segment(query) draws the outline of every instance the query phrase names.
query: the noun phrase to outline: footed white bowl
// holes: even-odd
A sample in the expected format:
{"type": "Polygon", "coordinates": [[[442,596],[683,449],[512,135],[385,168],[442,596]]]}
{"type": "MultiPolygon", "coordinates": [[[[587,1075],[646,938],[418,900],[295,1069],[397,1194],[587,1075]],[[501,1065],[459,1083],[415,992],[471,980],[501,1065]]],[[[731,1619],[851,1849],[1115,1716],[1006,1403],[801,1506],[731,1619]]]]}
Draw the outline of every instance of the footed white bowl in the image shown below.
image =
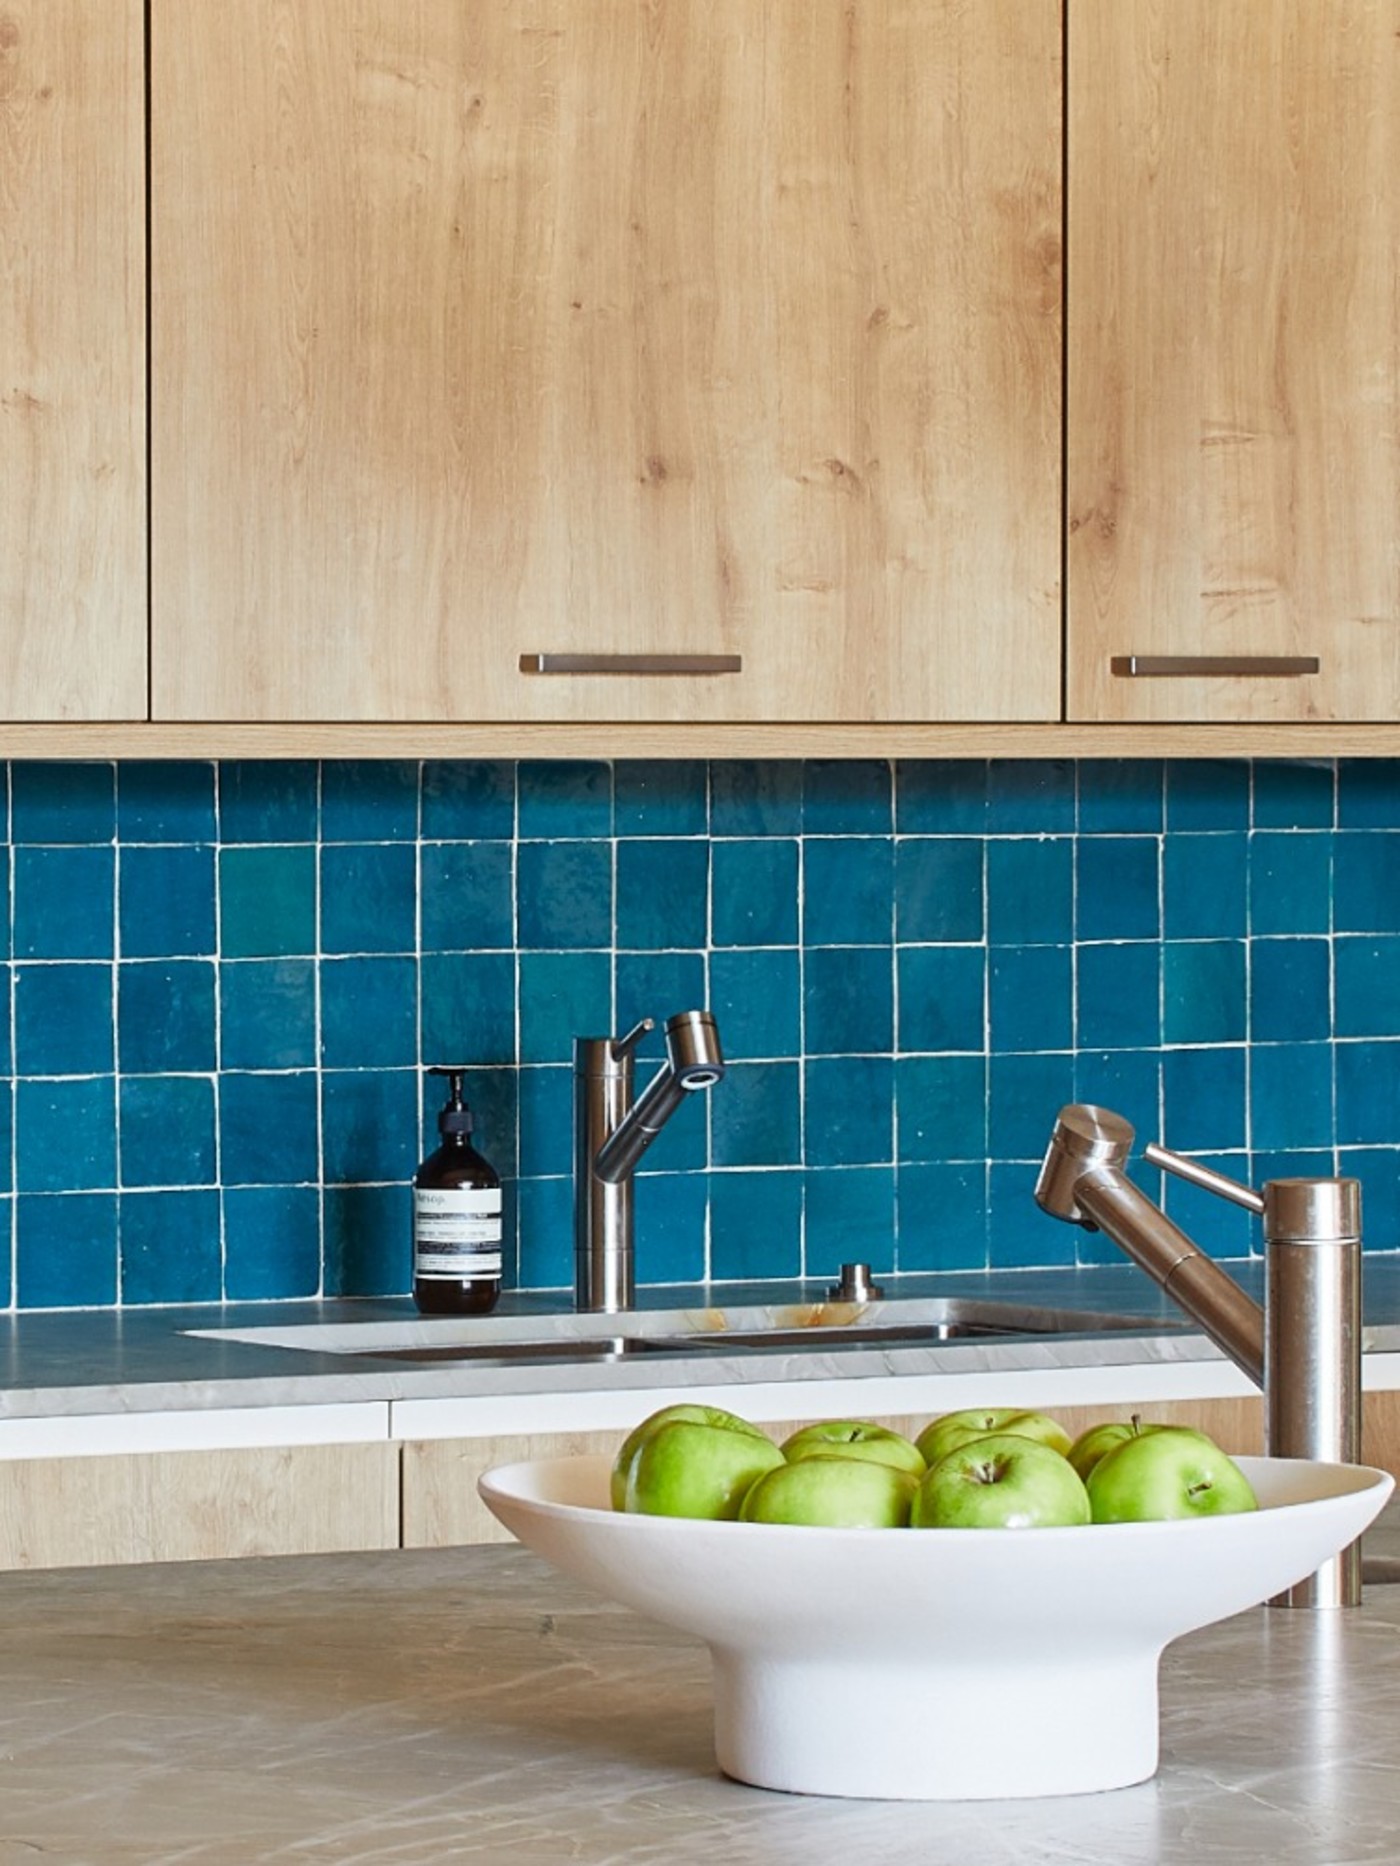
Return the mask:
{"type": "Polygon", "coordinates": [[[766,1788],[833,1796],[936,1800],[1043,1796],[1113,1789],[1149,1778],[1158,1762],[1157,1662],[1170,1640],[1280,1594],[1357,1537],[1379,1512],[1394,1486],[1390,1474],[1364,1466],[1240,1458],[1262,1505],[1259,1512],[1191,1521],[1043,1529],[871,1530],[698,1521],[612,1512],[606,1456],[514,1463],[483,1475],[479,1492],[498,1519],[537,1554],[616,1601],[705,1640],[713,1657],[716,1760],[727,1775],[766,1788]]]}

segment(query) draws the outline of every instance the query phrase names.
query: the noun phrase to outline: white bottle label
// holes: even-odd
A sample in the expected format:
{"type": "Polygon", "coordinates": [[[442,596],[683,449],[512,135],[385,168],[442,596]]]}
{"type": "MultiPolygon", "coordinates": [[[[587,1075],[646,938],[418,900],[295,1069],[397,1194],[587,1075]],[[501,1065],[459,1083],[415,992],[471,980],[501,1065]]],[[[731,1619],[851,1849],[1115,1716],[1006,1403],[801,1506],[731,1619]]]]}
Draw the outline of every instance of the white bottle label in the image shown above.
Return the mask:
{"type": "Polygon", "coordinates": [[[502,1193],[500,1188],[414,1188],[414,1273],[421,1277],[460,1280],[500,1277],[502,1269],[502,1193]]]}

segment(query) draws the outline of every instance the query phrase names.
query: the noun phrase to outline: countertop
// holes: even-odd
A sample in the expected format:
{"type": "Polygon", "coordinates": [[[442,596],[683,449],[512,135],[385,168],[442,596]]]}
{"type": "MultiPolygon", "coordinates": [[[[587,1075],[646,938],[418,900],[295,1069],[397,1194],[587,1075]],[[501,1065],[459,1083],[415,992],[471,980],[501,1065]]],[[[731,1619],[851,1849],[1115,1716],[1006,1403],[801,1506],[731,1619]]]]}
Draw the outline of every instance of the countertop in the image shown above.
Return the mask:
{"type": "MultiPolygon", "coordinates": [[[[515,1546],[0,1576],[6,1627],[0,1717],[0,1862],[55,1859],[67,1866],[428,1866],[450,1859],[508,1860],[521,1866],[844,1866],[848,1860],[947,1866],[1237,1866],[1245,1859],[1295,1866],[1397,1861],[1400,1820],[1400,1586],[1371,1587],[1361,1608],[1328,1614],[1258,1608],[1172,1645],[1162,1661],[1162,1766],[1151,1782],[1093,1797],[980,1803],[863,1803],[779,1795],[723,1780],[712,1761],[708,1661],[701,1645],[601,1600],[515,1546]]],[[[1367,1545],[1400,1547],[1400,1518],[1390,1511],[1367,1545]]]]}

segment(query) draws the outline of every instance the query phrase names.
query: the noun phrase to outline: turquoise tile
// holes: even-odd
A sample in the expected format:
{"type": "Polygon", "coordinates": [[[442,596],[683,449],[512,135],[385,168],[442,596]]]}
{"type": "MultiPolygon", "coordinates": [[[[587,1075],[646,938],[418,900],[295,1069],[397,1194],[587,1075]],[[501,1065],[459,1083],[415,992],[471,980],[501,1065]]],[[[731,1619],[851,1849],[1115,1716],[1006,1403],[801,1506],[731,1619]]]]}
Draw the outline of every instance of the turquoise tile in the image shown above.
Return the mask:
{"type": "Polygon", "coordinates": [[[1168,831],[1183,830],[1247,829],[1250,813],[1250,764],[1245,760],[1174,760],[1167,763],[1166,824],[1168,831]]]}
{"type": "Polygon", "coordinates": [[[622,1035],[615,1025],[612,1009],[612,965],[607,953],[521,953],[518,958],[520,1017],[519,1060],[523,1063],[572,1063],[574,1038],[622,1035]]]}
{"type": "Polygon", "coordinates": [[[636,1204],[635,1237],[641,1276],[647,1285],[701,1283],[706,1273],[709,1216],[708,1177],[702,1172],[673,1172],[661,1180],[643,1179],[639,1184],[636,1204]]]}
{"type": "Polygon", "coordinates": [[[16,844],[102,844],[111,842],[116,830],[115,766],[104,762],[15,762],[10,768],[11,836],[16,844]]]}
{"type": "Polygon", "coordinates": [[[517,1286],[529,1290],[573,1289],[575,1277],[572,1216],[573,1204],[571,1179],[564,1177],[521,1181],[519,1188],[519,1214],[517,1286]]]}
{"type": "Polygon", "coordinates": [[[896,1260],[895,1169],[891,1166],[856,1166],[808,1171],[805,1178],[805,1263],[807,1276],[837,1280],[844,1262],[866,1262],[879,1276],[893,1272],[896,1260]]]}
{"type": "Polygon", "coordinates": [[[414,1064],[418,1055],[417,1001],[419,968],[412,957],[385,956],[325,959],[319,967],[321,998],[321,1064],[327,1068],[391,1068],[414,1064]]]}
{"type": "Polygon", "coordinates": [[[424,840],[509,840],[515,832],[516,810],[516,774],[514,765],[506,761],[427,761],[422,770],[421,834],[424,840]]]}
{"type": "Polygon", "coordinates": [[[220,942],[222,955],[234,959],[310,955],[317,951],[316,916],[317,875],[315,850],[312,846],[230,847],[219,850],[220,942]]]}
{"type": "Polygon", "coordinates": [[[1086,760],[1078,769],[1077,827],[1081,833],[1157,833],[1163,828],[1165,801],[1165,771],[1161,760],[1086,760]]]}
{"type": "Polygon", "coordinates": [[[702,836],[707,833],[709,814],[709,769],[704,760],[621,760],[613,768],[615,831],[618,836],[702,836]]]}
{"type": "Polygon", "coordinates": [[[988,829],[988,767],[985,761],[901,761],[896,768],[896,824],[901,834],[968,834],[980,836],[988,829]]]}
{"type": "Polygon", "coordinates": [[[1044,834],[1067,833],[1075,828],[1076,772],[1073,762],[1045,760],[997,760],[989,764],[987,781],[988,809],[987,825],[990,834],[1044,834]]]}
{"type": "Polygon", "coordinates": [[[22,1310],[109,1307],[117,1300],[118,1237],[117,1198],[113,1193],[101,1194],[22,1195],[15,1201],[16,1304],[22,1310]]]}
{"type": "Polygon", "coordinates": [[[1344,759],[1337,765],[1337,823],[1344,828],[1400,828],[1400,760],[1354,760],[1344,759]]]}
{"type": "Polygon", "coordinates": [[[1372,938],[1339,936],[1334,943],[1335,991],[1335,1034],[1340,1037],[1366,1037],[1400,1035],[1400,938],[1381,936],[1372,938]]]}
{"type": "Polygon", "coordinates": [[[514,867],[511,846],[506,842],[424,844],[420,857],[421,889],[421,939],[424,952],[507,950],[514,944],[514,867]]]}
{"type": "Polygon", "coordinates": [[[1079,840],[1076,853],[1076,929],[1079,940],[1156,939],[1161,934],[1159,842],[1151,837],[1101,837],[1079,840]]]}
{"type": "MultiPolygon", "coordinates": [[[[657,1063],[665,1054],[664,1030],[667,1018],[684,1010],[708,1008],[705,954],[697,952],[621,953],[616,957],[616,1021],[619,1033],[629,1031],[645,1018],[653,1019],[653,1029],[639,1041],[634,1052],[640,1065],[657,1063]]],[[[721,1047],[725,1045],[727,1035],[721,1022],[721,1047]]]]}
{"type": "Polygon", "coordinates": [[[225,1069],[272,1069],[312,1067],[317,1059],[316,1032],[316,967],[308,960],[258,960],[221,963],[218,971],[220,1064],[225,1069]]]}
{"type": "Polygon", "coordinates": [[[1394,1145],[1400,1130],[1400,1041],[1346,1042],[1334,1045],[1334,1064],[1336,1084],[1336,1137],[1339,1145],[1394,1145]]]}
{"type": "Polygon", "coordinates": [[[1387,933],[1400,932],[1400,831],[1377,831],[1364,832],[1340,831],[1334,838],[1334,887],[1335,927],[1338,932],[1387,933]]]}
{"type": "Polygon", "coordinates": [[[216,837],[215,766],[209,763],[176,763],[161,761],[124,761],[116,767],[116,833],[121,844],[212,844],[216,837]]]}
{"type": "Polygon", "coordinates": [[[603,948],[611,945],[613,922],[613,882],[611,847],[605,842],[561,841],[521,844],[517,853],[517,924],[521,950],[577,950],[603,948]]]}
{"type": "Polygon", "coordinates": [[[122,1305],[216,1302],[222,1294],[219,1194],[213,1189],[122,1193],[119,1203],[119,1288],[122,1305]]]}
{"type": "Polygon", "coordinates": [[[796,1063],[732,1063],[721,1085],[711,1092],[711,1142],[713,1163],[718,1167],[777,1167],[797,1165],[801,1158],[801,1077],[796,1063]]]}
{"type": "Polygon", "coordinates": [[[218,769],[218,810],[220,839],[226,843],[265,844],[315,842],[319,818],[319,770],[314,762],[302,761],[251,760],[222,762],[218,769]]]}
{"type": "Polygon", "coordinates": [[[893,1047],[894,1009],[894,972],[891,948],[815,948],[806,954],[803,986],[805,1045],[808,1054],[826,1056],[890,1051],[893,1047]]]}
{"type": "Polygon", "coordinates": [[[572,1067],[561,1064],[522,1067],[519,1071],[519,1171],[522,1178],[569,1175],[572,1171],[573,1137],[573,1093],[574,1077],[572,1067]]]}
{"type": "Polygon", "coordinates": [[[215,851],[207,845],[172,844],[122,847],[118,878],[118,908],[122,958],[213,955],[217,944],[215,851]]]}
{"type": "MultiPolygon", "coordinates": [[[[989,941],[1001,945],[1064,943],[1073,937],[1074,867],[1074,843],[1067,837],[1042,838],[1020,837],[989,841],[986,848],[987,926],[989,941]]],[[[979,937],[980,926],[973,932],[944,937],[979,937]]]]}
{"type": "Polygon", "coordinates": [[[1076,1263],[1081,1227],[1051,1218],[1037,1208],[1033,1196],[1038,1166],[1029,1162],[993,1162],[988,1169],[988,1264],[993,1270],[1069,1266],[1076,1263]]]}
{"type": "Polygon", "coordinates": [[[1254,762],[1252,777],[1252,821],[1256,829],[1330,828],[1334,822],[1336,806],[1336,770],[1330,762],[1300,761],[1271,761],[1263,758],[1254,762]]]}
{"type": "Polygon", "coordinates": [[[1245,934],[1248,866],[1248,843],[1245,835],[1228,832],[1204,833],[1179,833],[1166,839],[1163,849],[1162,898],[1162,926],[1165,939],[1238,938],[1245,934]]]}
{"type": "Polygon", "coordinates": [[[18,958],[59,959],[101,959],[113,957],[115,949],[115,852],[111,846],[73,847],[17,847],[13,854],[13,953],[18,958]]]}
{"type": "Polygon", "coordinates": [[[221,1078],[218,1109],[221,1181],[225,1187],[315,1184],[320,1179],[318,1078],[311,1070],[288,1073],[264,1074],[228,1072],[221,1078]]]}
{"type": "Polygon", "coordinates": [[[897,1263],[900,1273],[986,1268],[987,1261],[987,1163],[951,1163],[901,1164],[896,1175],[896,1205],[898,1228],[897,1263]]]}
{"type": "Polygon", "coordinates": [[[1331,831],[1288,833],[1262,831],[1251,835],[1249,846],[1249,931],[1256,935],[1283,933],[1327,933],[1332,927],[1333,866],[1334,839],[1331,831]]]}
{"type": "Polygon", "coordinates": [[[320,950],[329,954],[382,953],[413,953],[417,944],[417,860],[414,848],[392,843],[352,844],[325,846],[320,853],[321,925],[320,950]]]}
{"type": "Polygon", "coordinates": [[[803,765],[798,761],[771,762],[722,761],[710,766],[710,834],[715,837],[796,836],[802,829],[803,795],[803,765]]]}
{"type": "Polygon", "coordinates": [[[801,916],[803,943],[808,947],[887,944],[895,937],[895,845],[886,837],[839,837],[809,840],[804,846],[801,916]]]}
{"type": "Polygon", "coordinates": [[[1332,1045],[1325,1043],[1258,1044],[1251,1052],[1248,1084],[1251,1146],[1256,1150],[1332,1147],[1334,1135],[1334,1077],[1332,1045]]]}
{"type": "Polygon", "coordinates": [[[1069,946],[1031,946],[993,949],[989,961],[989,1048],[993,1053],[1068,1050],[1073,1042],[1073,952],[1069,946]]]}
{"type": "Polygon", "coordinates": [[[118,1085],[119,1152],[121,1183],[125,1189],[195,1187],[216,1184],[217,1156],[213,1083],[207,1076],[124,1077],[118,1085]]]}
{"type": "Polygon", "coordinates": [[[121,963],[117,973],[118,1065],[124,1074],[211,1072],[217,1067],[215,968],[209,961],[170,960],[121,963]]]}
{"type": "Polygon", "coordinates": [[[114,1065],[113,1029],[114,969],[110,964],[61,963],[15,966],[14,1013],[15,1070],[23,1076],[72,1075],[110,1073],[114,1065]]]}
{"type": "MultiPolygon", "coordinates": [[[[1164,1191],[1164,1205],[1168,1216],[1205,1254],[1221,1259],[1244,1259],[1258,1254],[1261,1240],[1259,1221],[1253,1214],[1213,1193],[1169,1176],[1164,1191]]],[[[1203,1164],[1237,1181],[1249,1183],[1249,1159],[1242,1153],[1201,1153],[1196,1156],[1203,1164]]]]}
{"type": "Polygon", "coordinates": [[[411,842],[418,832],[419,780],[418,765],[411,760],[328,761],[321,769],[321,835],[323,842],[411,842]]]}
{"type": "Polygon", "coordinates": [[[1331,945],[1327,939],[1259,938],[1251,944],[1250,981],[1250,1036],[1254,1043],[1325,1041],[1331,1033],[1331,945]]]}
{"type": "Polygon", "coordinates": [[[58,1081],[21,1079],[16,1085],[15,1126],[16,1190],[25,1193],[68,1193],[112,1189],[116,1184],[116,1107],[114,1078],[109,1075],[58,1081]]]}
{"type": "Polygon", "coordinates": [[[525,761],[517,766],[518,832],[521,838],[569,839],[606,838],[613,834],[613,787],[611,766],[601,762],[525,761]]]}
{"type": "Polygon", "coordinates": [[[1058,1111],[1074,1098],[1074,1056],[1069,1053],[991,1055],[988,1065],[988,1120],[989,1154],[993,1161],[1040,1161],[1044,1155],[1058,1111]]]}
{"type": "Polygon", "coordinates": [[[759,1170],[712,1174],[710,1186],[711,1220],[710,1275],[719,1282],[767,1281],[794,1278],[802,1274],[803,1173],[759,1170]]]}
{"type": "Polygon", "coordinates": [[[1161,949],[1157,941],[1078,945],[1075,952],[1076,982],[1075,996],[1076,1042],[1088,1051],[1120,1048],[1157,1048],[1161,1040],[1160,984],[1161,978],[1161,949]]]}
{"type": "Polygon", "coordinates": [[[279,1185],[229,1189],[223,1193],[224,1293],[228,1301],[253,1301],[316,1296],[320,1291],[321,1267],[320,1226],[321,1197],[317,1187],[279,1185]]]}
{"type": "Polygon", "coordinates": [[[893,772],[888,762],[872,760],[810,760],[803,770],[803,830],[809,835],[838,835],[855,833],[886,834],[893,829],[893,772]]]}
{"type": "MultiPolygon", "coordinates": [[[[902,943],[981,940],[984,928],[984,846],[979,840],[951,837],[906,837],[895,845],[894,889],[896,938],[902,943]]],[[[997,845],[989,845],[989,858],[997,845]]]]}
{"type": "Polygon", "coordinates": [[[804,1066],[806,1164],[813,1167],[893,1163],[894,1156],[893,1115],[894,1059],[876,1056],[847,1056],[839,1058],[809,1060],[804,1066]]]}
{"type": "Polygon", "coordinates": [[[421,1159],[417,1071],[409,1069],[378,1068],[358,1070],[326,1070],[321,1079],[322,1158],[321,1175],[325,1185],[410,1181],[421,1159]]]}
{"type": "Polygon", "coordinates": [[[895,1087],[899,1162],[982,1161],[987,1157],[987,1088],[985,1059],[978,1054],[896,1058],[895,1087]]]}
{"type": "Polygon", "coordinates": [[[1213,1150],[1243,1148],[1246,1143],[1246,1053],[1243,1045],[1208,1048],[1168,1049],[1162,1057],[1163,1117],[1162,1142],[1174,1151],[1190,1153],[1209,1148],[1213,1150]]]}
{"type": "Polygon", "coordinates": [[[790,946],[798,943],[799,858],[797,841],[781,839],[716,842],[711,849],[712,938],[715,947],[790,946]]]}
{"type": "Polygon", "coordinates": [[[897,1047],[904,1052],[982,1051],[985,1039],[986,953],[979,947],[967,946],[901,948],[897,954],[897,1047]]]}
{"type": "Polygon", "coordinates": [[[708,999],[717,1019],[724,1053],[732,1060],[764,1060],[798,1056],[801,1050],[799,956],[795,949],[764,948],[715,951],[709,958],[710,993],[708,999]]]}
{"type": "Polygon", "coordinates": [[[392,1185],[355,1185],[326,1188],[322,1201],[325,1245],[323,1293],[329,1296],[389,1296],[407,1293],[412,1282],[411,1197],[407,1183],[392,1185]]]}
{"type": "MultiPolygon", "coordinates": [[[[1400,1248],[1400,1151],[1389,1147],[1356,1151],[1342,1151],[1336,1165],[1341,1174],[1357,1178],[1361,1187],[1362,1227],[1366,1250],[1393,1251],[1400,1248]]],[[[1333,1170],[1329,1164],[1320,1173],[1316,1170],[1301,1176],[1327,1176],[1333,1170]]]]}
{"type": "Polygon", "coordinates": [[[1246,969],[1244,940],[1190,942],[1167,942],[1163,948],[1163,1035],[1168,1044],[1230,1043],[1243,1040],[1246,1034],[1246,969]]]}
{"type": "Polygon", "coordinates": [[[618,843],[616,861],[616,908],[615,937],[617,948],[642,950],[695,949],[707,944],[709,923],[709,845],[697,840],[639,838],[618,843]]]}

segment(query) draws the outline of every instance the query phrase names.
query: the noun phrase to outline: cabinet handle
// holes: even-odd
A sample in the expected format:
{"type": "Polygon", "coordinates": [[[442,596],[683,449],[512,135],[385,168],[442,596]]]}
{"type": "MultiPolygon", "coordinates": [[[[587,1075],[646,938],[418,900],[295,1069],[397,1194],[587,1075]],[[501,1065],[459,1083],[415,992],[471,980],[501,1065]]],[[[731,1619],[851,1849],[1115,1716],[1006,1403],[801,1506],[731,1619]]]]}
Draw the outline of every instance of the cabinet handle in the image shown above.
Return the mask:
{"type": "Polygon", "coordinates": [[[1124,655],[1111,657],[1110,670],[1116,676],[1130,678],[1210,677],[1214,676],[1289,677],[1318,674],[1321,660],[1316,656],[1180,656],[1124,655]]]}
{"type": "Polygon", "coordinates": [[[520,655],[519,669],[522,674],[549,675],[624,675],[663,676],[735,674],[742,671],[742,657],[737,654],[638,654],[616,653],[535,653],[520,655]]]}

